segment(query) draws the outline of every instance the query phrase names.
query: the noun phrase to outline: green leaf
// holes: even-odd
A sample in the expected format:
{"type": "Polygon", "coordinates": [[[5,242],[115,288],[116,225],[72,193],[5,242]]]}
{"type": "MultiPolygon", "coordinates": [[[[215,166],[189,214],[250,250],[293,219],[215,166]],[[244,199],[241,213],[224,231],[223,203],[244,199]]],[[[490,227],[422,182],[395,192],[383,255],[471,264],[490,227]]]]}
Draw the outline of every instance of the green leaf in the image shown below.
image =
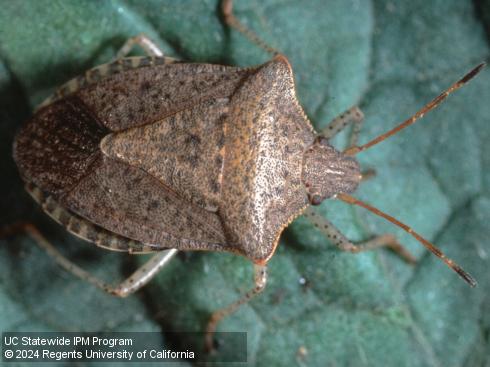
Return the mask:
{"type": "MultiPolygon", "coordinates": [[[[479,280],[478,288],[471,289],[409,235],[365,211],[329,199],[318,209],[355,242],[386,232],[394,233],[420,261],[412,267],[384,249],[355,255],[338,251],[305,218],[299,218],[284,232],[277,252],[269,264],[269,282],[265,292],[219,324],[219,330],[248,332],[248,364],[252,366],[298,365],[303,366],[478,366],[490,363],[490,279],[489,275],[490,238],[490,73],[487,69],[437,109],[400,134],[359,155],[363,168],[375,168],[378,175],[361,186],[355,195],[398,218],[432,241],[479,280]]],[[[404,120],[479,62],[489,59],[490,2],[485,0],[413,1],[281,1],[235,1],[236,17],[289,58],[295,72],[298,97],[316,128],[321,129],[328,121],[352,105],[359,104],[366,116],[360,143],[366,142],[404,120]]],[[[19,220],[32,220],[54,244],[87,269],[105,279],[116,279],[133,271],[140,262],[133,256],[109,253],[74,238],[44,216],[24,192],[11,156],[13,135],[34,107],[66,80],[112,58],[126,38],[144,32],[154,39],[168,55],[191,61],[247,66],[265,62],[270,56],[240,34],[222,25],[217,0],[148,1],[0,0],[0,130],[2,166],[0,223],[7,224],[19,220]]],[[[26,236],[20,235],[0,241],[0,331],[204,330],[211,312],[232,302],[252,286],[252,267],[245,259],[228,254],[192,253],[176,258],[145,289],[125,299],[115,299],[63,271],[26,236]]],[[[345,134],[334,140],[340,149],[344,146],[345,134]]]]}

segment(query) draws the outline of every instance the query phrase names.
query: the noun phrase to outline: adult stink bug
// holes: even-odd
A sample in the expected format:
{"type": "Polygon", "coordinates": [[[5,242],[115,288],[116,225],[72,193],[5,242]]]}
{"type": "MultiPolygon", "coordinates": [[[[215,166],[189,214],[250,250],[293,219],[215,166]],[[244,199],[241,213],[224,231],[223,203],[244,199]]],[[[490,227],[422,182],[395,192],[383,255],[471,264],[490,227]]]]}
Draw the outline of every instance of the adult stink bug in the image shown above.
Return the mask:
{"type": "MultiPolygon", "coordinates": [[[[157,256],[119,287],[109,287],[62,258],[32,227],[26,227],[60,263],[84,278],[115,294],[125,295],[144,285],[176,251],[167,249],[229,251],[245,255],[256,264],[256,286],[236,303],[214,314],[208,329],[212,331],[221,318],[264,288],[266,280],[265,266],[273,254],[282,229],[310,204],[318,204],[326,198],[337,197],[350,203],[360,203],[346,194],[355,190],[362,176],[358,164],[351,156],[380,141],[416,120],[476,74],[481,67],[475,69],[398,128],[361,147],[356,146],[357,133],[353,135],[352,146],[342,153],[330,146],[328,140],[349,122],[360,123],[363,115],[355,108],[332,122],[322,134],[315,133],[295,98],[292,70],[285,56],[277,56],[265,65],[244,69],[213,65],[180,63],[166,57],[146,38],[133,39],[124,47],[117,62],[98,67],[60,88],[55,95],[42,104],[15,141],[14,155],[28,190],[48,214],[78,236],[110,249],[136,253],[157,251],[157,256]],[[140,43],[153,57],[123,58],[134,42],[140,43]]],[[[352,245],[330,224],[308,209],[307,213],[343,250],[355,251],[389,245],[408,257],[392,237],[379,237],[362,245],[352,245]]],[[[424,244],[460,273],[470,284],[474,284],[472,278],[422,239],[424,244]]],[[[226,12],[229,24],[238,26],[229,8],[226,12]]]]}

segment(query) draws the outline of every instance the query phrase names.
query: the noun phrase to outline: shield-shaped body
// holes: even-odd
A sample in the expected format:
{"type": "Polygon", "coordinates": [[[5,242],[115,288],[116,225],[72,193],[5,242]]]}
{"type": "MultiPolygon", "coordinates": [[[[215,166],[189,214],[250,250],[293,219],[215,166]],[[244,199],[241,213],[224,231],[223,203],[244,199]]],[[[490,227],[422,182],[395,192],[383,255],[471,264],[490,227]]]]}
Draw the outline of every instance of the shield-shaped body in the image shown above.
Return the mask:
{"type": "Polygon", "coordinates": [[[14,158],[31,194],[42,204],[45,211],[74,233],[104,247],[135,252],[159,251],[164,249],[228,251],[241,254],[258,263],[264,263],[272,256],[281,232],[309,204],[302,180],[303,154],[313,141],[316,135],[296,99],[292,72],[288,61],[281,55],[265,64],[250,69],[206,64],[179,63],[167,58],[128,58],[96,68],[68,83],[40,107],[17,136],[14,145],[14,158]]]}

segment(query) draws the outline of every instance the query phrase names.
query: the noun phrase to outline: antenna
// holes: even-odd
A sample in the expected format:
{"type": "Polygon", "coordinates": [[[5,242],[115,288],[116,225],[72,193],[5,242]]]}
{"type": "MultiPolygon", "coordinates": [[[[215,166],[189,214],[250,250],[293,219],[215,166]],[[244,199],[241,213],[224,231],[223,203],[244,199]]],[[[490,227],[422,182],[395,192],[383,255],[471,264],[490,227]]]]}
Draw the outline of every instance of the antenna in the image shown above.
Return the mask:
{"type": "Polygon", "coordinates": [[[343,153],[347,155],[354,155],[371,147],[377,144],[407,127],[411,125],[424,116],[428,112],[435,108],[453,92],[460,88],[480,72],[485,65],[485,63],[481,63],[470,71],[462,78],[453,84],[441,94],[428,103],[421,109],[408,119],[394,128],[363,145],[359,146],[353,146],[346,149],[343,153]]]}
{"type": "Polygon", "coordinates": [[[477,283],[475,279],[452,260],[449,258],[440,250],[430,242],[414,231],[408,226],[389,215],[349,195],[342,193],[337,194],[337,198],[351,205],[357,205],[366,209],[400,227],[415,238],[430,251],[442,260],[453,270],[468,283],[471,287],[475,287],[477,283]]]}

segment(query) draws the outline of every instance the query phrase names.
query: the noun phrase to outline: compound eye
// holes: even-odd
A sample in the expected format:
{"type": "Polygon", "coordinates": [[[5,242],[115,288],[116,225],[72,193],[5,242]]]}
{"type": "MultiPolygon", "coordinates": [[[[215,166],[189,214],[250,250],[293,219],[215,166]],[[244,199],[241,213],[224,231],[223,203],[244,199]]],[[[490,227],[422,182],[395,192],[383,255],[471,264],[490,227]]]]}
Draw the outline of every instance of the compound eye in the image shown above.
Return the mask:
{"type": "Polygon", "coordinates": [[[329,144],[329,143],[328,139],[320,135],[316,137],[316,143],[317,143],[323,146],[328,146],[329,144]]]}
{"type": "Polygon", "coordinates": [[[309,195],[308,198],[311,204],[312,205],[316,206],[321,204],[323,200],[321,196],[317,194],[312,194],[314,195],[309,195]]]}

